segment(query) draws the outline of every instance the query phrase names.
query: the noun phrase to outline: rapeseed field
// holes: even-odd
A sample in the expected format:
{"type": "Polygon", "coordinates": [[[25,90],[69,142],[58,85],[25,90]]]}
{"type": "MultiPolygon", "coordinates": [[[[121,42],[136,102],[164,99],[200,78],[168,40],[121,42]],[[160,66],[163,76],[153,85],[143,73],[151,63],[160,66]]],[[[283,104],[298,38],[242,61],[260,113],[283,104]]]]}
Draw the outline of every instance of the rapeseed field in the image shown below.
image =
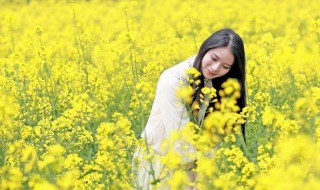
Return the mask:
{"type": "MultiPolygon", "coordinates": [[[[74,189],[137,189],[132,156],[138,146],[144,147],[140,135],[150,113],[158,79],[162,71],[196,54],[201,44],[211,33],[225,27],[232,28],[242,37],[245,44],[247,69],[247,106],[241,114],[235,114],[232,103],[237,96],[238,84],[229,80],[220,94],[227,96],[219,112],[214,112],[205,119],[202,133],[195,133],[200,127],[190,123],[180,134],[175,134],[163,144],[168,150],[168,154],[160,158],[166,169],[163,173],[170,173],[171,177],[154,176],[153,189],[161,189],[160,182],[166,183],[172,189],[183,189],[190,184],[200,189],[255,189],[259,190],[276,189],[317,189],[320,184],[320,2],[316,0],[249,1],[227,0],[164,0],[160,1],[146,0],[128,1],[106,0],[77,1],[67,0],[0,0],[0,189],[33,189],[37,190],[74,189]],[[176,138],[195,145],[199,151],[197,169],[198,177],[194,184],[189,183],[186,170],[181,167],[182,157],[169,148],[176,138]],[[246,141],[241,135],[239,124],[246,120],[246,141]],[[212,152],[212,145],[222,139],[224,143],[212,152]]],[[[152,152],[145,156],[147,160],[152,157],[152,152]]],[[[214,95],[209,90],[203,94],[214,95]]]]}

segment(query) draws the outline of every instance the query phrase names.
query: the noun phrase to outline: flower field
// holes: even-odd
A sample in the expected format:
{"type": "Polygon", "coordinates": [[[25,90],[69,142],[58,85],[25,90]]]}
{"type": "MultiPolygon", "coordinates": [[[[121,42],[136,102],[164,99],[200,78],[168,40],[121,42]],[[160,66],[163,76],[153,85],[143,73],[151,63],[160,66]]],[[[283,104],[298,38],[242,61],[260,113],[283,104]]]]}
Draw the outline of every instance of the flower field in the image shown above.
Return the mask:
{"type": "MultiPolygon", "coordinates": [[[[208,116],[204,122],[204,133],[193,133],[197,126],[191,123],[178,134],[174,134],[163,146],[168,149],[168,154],[160,158],[171,177],[154,176],[152,189],[161,189],[162,182],[172,189],[183,189],[191,185],[201,189],[255,189],[259,190],[280,189],[317,189],[320,185],[320,15],[318,0],[249,1],[213,0],[165,0],[161,1],[145,0],[130,1],[104,0],[79,1],[63,0],[0,0],[0,189],[37,189],[42,190],[67,189],[138,189],[135,177],[133,154],[138,146],[144,147],[140,135],[149,116],[159,76],[163,71],[195,54],[203,41],[213,32],[226,27],[232,28],[243,38],[246,54],[247,106],[240,116],[222,109],[208,116]],[[187,171],[181,167],[182,157],[170,149],[170,142],[179,139],[195,145],[199,151],[196,171],[199,177],[194,183],[188,182],[187,171]],[[246,118],[246,144],[242,137],[236,121],[239,117],[246,118]],[[212,150],[212,145],[218,142],[217,137],[224,139],[218,149],[212,150]],[[229,124],[237,127],[220,129],[229,124]],[[215,156],[205,156],[209,153],[215,156]]],[[[231,81],[226,86],[222,94],[236,93],[237,85],[231,81]]],[[[151,151],[144,157],[148,160],[153,156],[151,151]]],[[[226,103],[226,110],[233,110],[232,106],[226,103]]],[[[232,102],[232,94],[225,102],[232,102]]]]}

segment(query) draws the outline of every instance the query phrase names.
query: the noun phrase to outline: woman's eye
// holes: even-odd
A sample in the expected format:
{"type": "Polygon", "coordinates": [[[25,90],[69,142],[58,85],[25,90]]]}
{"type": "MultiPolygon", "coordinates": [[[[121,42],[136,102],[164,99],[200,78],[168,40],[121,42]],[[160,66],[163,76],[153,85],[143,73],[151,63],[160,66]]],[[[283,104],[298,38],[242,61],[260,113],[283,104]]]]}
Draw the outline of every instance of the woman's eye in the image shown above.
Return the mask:
{"type": "Polygon", "coordinates": [[[217,61],[216,60],[218,59],[215,59],[213,56],[212,59],[213,61],[217,61]]]}
{"type": "Polygon", "coordinates": [[[226,69],[230,69],[230,67],[226,66],[222,66],[226,69]]]}

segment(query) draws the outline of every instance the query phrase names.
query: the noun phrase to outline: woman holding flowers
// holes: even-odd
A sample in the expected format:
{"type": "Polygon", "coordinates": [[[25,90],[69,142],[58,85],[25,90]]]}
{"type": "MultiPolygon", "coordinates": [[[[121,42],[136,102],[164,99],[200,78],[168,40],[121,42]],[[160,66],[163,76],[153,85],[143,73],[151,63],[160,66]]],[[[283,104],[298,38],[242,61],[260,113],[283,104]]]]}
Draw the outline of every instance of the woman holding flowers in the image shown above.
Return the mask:
{"type": "MultiPolygon", "coordinates": [[[[246,105],[245,80],[245,54],[243,41],[239,35],[230,29],[226,28],[218,31],[214,33],[205,40],[201,46],[197,55],[193,56],[182,62],[164,71],[161,75],[159,80],[153,105],[148,121],[142,133],[142,138],[146,143],[146,150],[138,149],[134,156],[140,158],[140,166],[138,167],[137,180],[138,186],[143,189],[152,189],[152,184],[157,184],[160,180],[160,189],[166,188],[161,183],[162,177],[163,165],[160,160],[155,157],[151,159],[146,156],[142,156],[144,151],[148,155],[164,155],[167,153],[161,149],[161,145],[165,139],[167,139],[172,132],[182,130],[192,119],[188,113],[188,108],[191,108],[194,122],[200,126],[209,109],[214,108],[214,103],[204,103],[203,97],[201,89],[206,87],[210,89],[213,87],[218,93],[222,85],[228,78],[236,78],[240,85],[240,98],[236,101],[240,112],[246,105]],[[181,84],[192,87],[193,91],[190,101],[186,103],[181,97],[177,96],[177,91],[181,88],[181,84]],[[191,84],[188,80],[187,72],[191,68],[200,74],[192,73],[195,78],[191,84]]],[[[195,154],[197,150],[192,145],[188,144],[187,145],[177,141],[174,145],[176,152],[182,155],[190,155],[183,157],[181,162],[188,164],[189,169],[195,165],[196,156],[191,156],[195,154]]],[[[189,181],[194,181],[196,175],[192,172],[188,172],[189,181]]],[[[219,103],[219,92],[215,98],[219,103]]],[[[244,125],[241,132],[244,136],[244,125]]]]}

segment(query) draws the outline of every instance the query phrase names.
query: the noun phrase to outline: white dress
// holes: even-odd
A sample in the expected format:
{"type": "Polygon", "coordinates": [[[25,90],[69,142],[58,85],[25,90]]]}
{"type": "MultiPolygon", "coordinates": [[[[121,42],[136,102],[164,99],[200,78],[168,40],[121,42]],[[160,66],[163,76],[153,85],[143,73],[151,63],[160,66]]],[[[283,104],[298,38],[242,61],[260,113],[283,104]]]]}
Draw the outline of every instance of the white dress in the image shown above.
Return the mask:
{"type": "MultiPolygon", "coordinates": [[[[172,131],[176,131],[184,127],[190,120],[187,110],[181,99],[176,96],[177,89],[181,87],[181,80],[186,84],[186,70],[192,66],[195,58],[194,56],[166,70],[162,73],[158,82],[155,97],[150,115],[144,130],[143,131],[141,136],[147,143],[149,148],[152,148],[155,154],[161,154],[160,146],[164,139],[168,138],[172,131]]],[[[153,179],[149,172],[150,172],[150,161],[148,162],[143,158],[143,154],[138,147],[133,157],[140,159],[140,164],[137,168],[137,184],[140,188],[136,189],[152,189],[152,185],[149,184],[153,179]]],[[[152,166],[153,166],[155,172],[155,176],[157,176],[162,166],[159,160],[153,160],[152,166]]],[[[178,152],[182,151],[182,146],[178,141],[175,145],[175,150],[178,152]]],[[[191,144],[188,151],[196,153],[196,151],[194,147],[191,144]]],[[[186,160],[187,163],[193,160],[186,160]]],[[[165,189],[163,186],[161,189],[165,189]]]]}

